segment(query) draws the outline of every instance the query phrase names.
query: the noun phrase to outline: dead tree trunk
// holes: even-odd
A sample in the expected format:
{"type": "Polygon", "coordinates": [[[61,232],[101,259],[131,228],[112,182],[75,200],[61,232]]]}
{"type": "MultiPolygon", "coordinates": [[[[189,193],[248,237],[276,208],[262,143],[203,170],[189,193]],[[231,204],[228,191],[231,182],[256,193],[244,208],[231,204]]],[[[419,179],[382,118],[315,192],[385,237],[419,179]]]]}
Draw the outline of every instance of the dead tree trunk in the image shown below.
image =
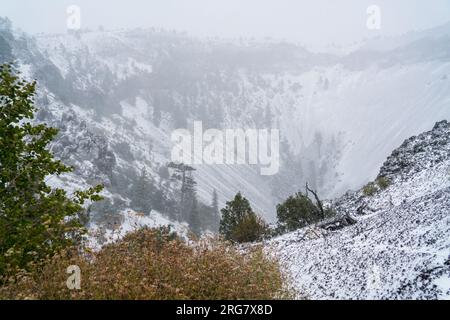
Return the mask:
{"type": "Polygon", "coordinates": [[[316,191],[313,190],[309,188],[308,183],[306,183],[306,188],[307,192],[311,192],[313,195],[317,203],[317,206],[319,209],[323,220],[325,218],[325,214],[322,203],[319,198],[316,191]]]}

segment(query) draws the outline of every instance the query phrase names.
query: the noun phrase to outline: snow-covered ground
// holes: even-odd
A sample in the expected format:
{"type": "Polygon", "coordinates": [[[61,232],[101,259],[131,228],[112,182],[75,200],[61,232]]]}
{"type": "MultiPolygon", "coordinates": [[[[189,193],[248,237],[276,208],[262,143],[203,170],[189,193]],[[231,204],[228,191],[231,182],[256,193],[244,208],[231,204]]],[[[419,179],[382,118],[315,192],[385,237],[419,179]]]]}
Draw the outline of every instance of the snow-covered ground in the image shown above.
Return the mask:
{"type": "Polygon", "coordinates": [[[188,224],[175,222],[169,220],[158,212],[154,210],[148,215],[144,215],[141,213],[136,212],[130,209],[122,211],[120,214],[121,219],[119,223],[107,228],[94,223],[90,225],[87,240],[87,245],[92,249],[96,250],[100,249],[103,245],[114,242],[121,239],[128,233],[145,227],[150,228],[169,227],[171,232],[176,232],[178,236],[185,240],[188,240],[189,232],[188,224]]]}
{"type": "Polygon", "coordinates": [[[314,226],[298,230],[274,239],[268,245],[279,257],[284,266],[292,277],[295,286],[301,294],[311,299],[450,299],[450,123],[441,122],[431,131],[409,139],[391,155],[380,170],[380,174],[391,181],[390,186],[372,196],[366,196],[360,191],[349,193],[334,202],[338,214],[349,214],[357,220],[356,224],[334,231],[326,231],[314,226]]]}

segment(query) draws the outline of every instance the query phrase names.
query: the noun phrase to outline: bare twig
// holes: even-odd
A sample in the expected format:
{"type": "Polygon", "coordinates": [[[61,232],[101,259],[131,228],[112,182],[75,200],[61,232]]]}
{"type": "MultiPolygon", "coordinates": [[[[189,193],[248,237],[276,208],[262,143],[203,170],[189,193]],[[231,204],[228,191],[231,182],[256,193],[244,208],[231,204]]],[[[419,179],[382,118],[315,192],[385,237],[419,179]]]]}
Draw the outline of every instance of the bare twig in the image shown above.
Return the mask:
{"type": "Polygon", "coordinates": [[[322,218],[324,219],[325,217],[324,209],[323,208],[322,203],[319,198],[316,191],[313,190],[309,188],[308,183],[306,183],[306,188],[307,192],[311,192],[313,195],[317,203],[318,208],[319,208],[322,218]]]}

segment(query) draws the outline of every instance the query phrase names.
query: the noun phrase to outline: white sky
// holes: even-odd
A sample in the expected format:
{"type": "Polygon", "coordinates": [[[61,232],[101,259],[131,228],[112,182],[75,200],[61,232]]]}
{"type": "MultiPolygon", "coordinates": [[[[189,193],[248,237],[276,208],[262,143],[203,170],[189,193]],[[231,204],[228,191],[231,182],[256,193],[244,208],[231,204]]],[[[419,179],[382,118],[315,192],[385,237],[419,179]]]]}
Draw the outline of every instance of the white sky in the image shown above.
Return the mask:
{"type": "Polygon", "coordinates": [[[12,21],[14,26],[31,33],[43,32],[52,33],[66,32],[66,8],[70,5],[78,5],[81,10],[81,22],[83,28],[96,28],[101,25],[109,29],[143,27],[160,27],[185,31],[194,36],[247,37],[264,38],[265,36],[313,45],[325,45],[331,43],[348,43],[376,35],[393,35],[400,34],[413,30],[421,30],[442,24],[450,21],[450,0],[265,0],[49,0],[0,0],[0,16],[8,16],[12,21]],[[375,4],[381,8],[381,31],[369,31],[366,26],[367,15],[366,10],[368,6],[375,4]]]}

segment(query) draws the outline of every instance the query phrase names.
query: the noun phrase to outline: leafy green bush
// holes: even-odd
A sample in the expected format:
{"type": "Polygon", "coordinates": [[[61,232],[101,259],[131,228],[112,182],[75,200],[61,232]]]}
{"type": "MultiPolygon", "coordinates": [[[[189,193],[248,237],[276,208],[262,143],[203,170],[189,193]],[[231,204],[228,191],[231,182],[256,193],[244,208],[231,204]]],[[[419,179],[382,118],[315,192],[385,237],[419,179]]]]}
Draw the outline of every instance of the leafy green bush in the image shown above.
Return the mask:
{"type": "Polygon", "coordinates": [[[52,255],[81,239],[84,230],[77,215],[82,212],[85,201],[90,200],[95,201],[100,199],[98,193],[102,190],[101,186],[84,191],[76,191],[72,197],[68,197],[64,190],[50,187],[46,183],[46,177],[71,172],[71,168],[54,159],[52,153],[46,148],[58,132],[55,128],[48,128],[45,124],[35,125],[31,122],[34,116],[34,106],[35,82],[30,83],[19,78],[17,73],[10,64],[0,65],[0,234],[0,276],[8,272],[16,272],[20,269],[27,268],[29,263],[35,262],[52,255]]]}

